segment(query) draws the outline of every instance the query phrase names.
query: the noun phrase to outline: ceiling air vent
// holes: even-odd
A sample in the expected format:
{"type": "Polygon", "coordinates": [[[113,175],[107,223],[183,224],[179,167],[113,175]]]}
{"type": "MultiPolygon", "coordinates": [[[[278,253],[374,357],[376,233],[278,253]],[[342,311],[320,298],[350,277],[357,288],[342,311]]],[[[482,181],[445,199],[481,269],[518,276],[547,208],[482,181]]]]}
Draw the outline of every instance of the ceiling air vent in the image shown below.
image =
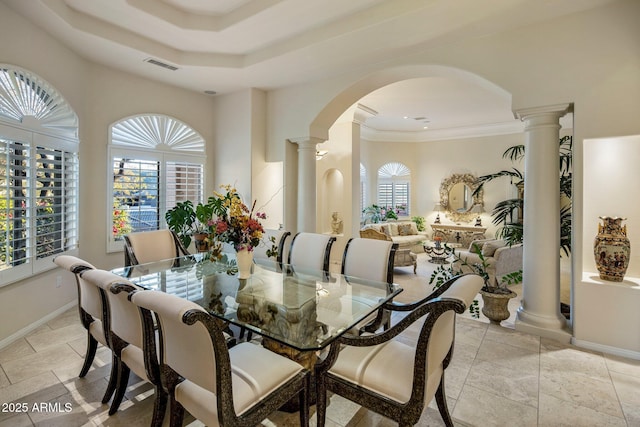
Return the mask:
{"type": "Polygon", "coordinates": [[[152,58],[148,58],[143,61],[160,67],[161,67],[174,71],[178,70],[178,68],[177,67],[160,61],[152,58]]]}

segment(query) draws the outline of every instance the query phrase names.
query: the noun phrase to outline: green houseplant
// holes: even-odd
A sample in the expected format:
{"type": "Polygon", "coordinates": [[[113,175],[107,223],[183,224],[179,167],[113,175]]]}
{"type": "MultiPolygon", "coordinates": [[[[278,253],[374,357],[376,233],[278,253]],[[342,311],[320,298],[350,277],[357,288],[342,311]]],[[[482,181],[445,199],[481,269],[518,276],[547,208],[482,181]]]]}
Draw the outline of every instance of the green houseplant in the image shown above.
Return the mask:
{"type": "Polygon", "coordinates": [[[425,231],[426,229],[426,219],[423,217],[419,216],[415,216],[411,218],[412,221],[416,223],[417,230],[420,231],[425,231]]]}
{"type": "Polygon", "coordinates": [[[382,221],[391,220],[397,220],[398,218],[397,212],[392,208],[387,207],[383,207],[373,204],[362,210],[363,215],[363,219],[365,224],[369,221],[371,223],[378,223],[382,221]]]}
{"type": "Polygon", "coordinates": [[[193,238],[196,240],[196,249],[199,251],[203,250],[206,245],[206,239],[211,232],[211,226],[208,224],[212,217],[214,207],[213,207],[211,196],[206,204],[200,203],[194,206],[193,202],[189,200],[182,202],[178,202],[175,207],[169,210],[165,214],[165,218],[168,228],[176,233],[185,247],[189,247],[193,238]]]}
{"type": "MultiPolygon", "coordinates": [[[[454,259],[452,263],[439,265],[431,275],[429,283],[433,285],[435,290],[448,280],[456,276],[467,273],[475,273],[482,277],[484,281],[484,285],[480,292],[483,299],[483,304],[482,313],[494,323],[499,323],[510,316],[508,309],[508,301],[518,295],[507,287],[508,286],[522,281],[522,270],[504,275],[499,283],[490,283],[488,271],[487,273],[488,264],[479,245],[472,245],[472,251],[478,255],[480,262],[476,263],[469,263],[453,250],[452,252],[454,259]]],[[[474,300],[469,307],[469,311],[473,317],[478,318],[480,313],[478,300],[474,300]]]]}
{"type": "Polygon", "coordinates": [[[188,200],[183,202],[179,202],[172,208],[165,212],[165,220],[169,229],[175,233],[181,241],[185,248],[188,248],[191,242],[196,216],[195,209],[191,201],[188,200]]]}

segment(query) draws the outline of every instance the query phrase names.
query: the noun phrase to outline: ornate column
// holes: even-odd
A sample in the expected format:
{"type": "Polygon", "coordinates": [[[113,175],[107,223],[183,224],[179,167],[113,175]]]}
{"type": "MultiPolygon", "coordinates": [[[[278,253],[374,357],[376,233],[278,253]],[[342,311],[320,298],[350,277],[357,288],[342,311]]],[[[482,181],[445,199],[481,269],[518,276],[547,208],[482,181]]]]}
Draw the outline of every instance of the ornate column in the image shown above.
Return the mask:
{"type": "Polygon", "coordinates": [[[516,330],[569,342],[571,336],[566,329],[566,320],[560,313],[560,262],[559,258],[560,224],[559,155],[559,119],[571,110],[569,104],[518,110],[514,114],[525,122],[525,150],[524,225],[523,295],[516,319],[516,330]]]}
{"type": "Polygon", "coordinates": [[[316,158],[317,144],[325,141],[315,138],[301,138],[297,139],[289,139],[289,141],[298,145],[298,166],[297,170],[298,174],[297,209],[297,231],[316,232],[316,158]]]}

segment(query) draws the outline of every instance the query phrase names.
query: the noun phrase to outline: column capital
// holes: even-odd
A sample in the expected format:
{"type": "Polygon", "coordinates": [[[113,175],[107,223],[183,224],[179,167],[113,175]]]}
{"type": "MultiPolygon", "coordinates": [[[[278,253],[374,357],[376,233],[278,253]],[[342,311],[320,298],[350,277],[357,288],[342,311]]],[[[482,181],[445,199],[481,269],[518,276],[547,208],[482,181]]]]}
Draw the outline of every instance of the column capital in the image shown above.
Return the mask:
{"type": "Polygon", "coordinates": [[[525,108],[516,110],[514,112],[514,117],[523,121],[537,116],[550,116],[559,118],[565,115],[573,110],[573,104],[565,103],[567,104],[558,104],[546,106],[525,108]]]}
{"type": "Polygon", "coordinates": [[[300,149],[308,148],[307,149],[311,148],[315,149],[317,144],[323,143],[326,141],[320,138],[305,136],[307,137],[301,137],[287,138],[287,141],[298,145],[300,149]]]}

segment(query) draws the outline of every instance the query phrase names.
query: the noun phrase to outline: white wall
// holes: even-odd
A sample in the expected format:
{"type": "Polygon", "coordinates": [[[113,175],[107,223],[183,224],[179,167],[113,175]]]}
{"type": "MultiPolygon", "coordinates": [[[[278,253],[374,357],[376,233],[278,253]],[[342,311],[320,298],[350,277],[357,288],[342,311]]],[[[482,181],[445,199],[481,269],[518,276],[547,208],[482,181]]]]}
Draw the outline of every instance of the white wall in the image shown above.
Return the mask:
{"type": "Polygon", "coordinates": [[[574,336],[577,343],[596,349],[606,346],[625,350],[621,354],[640,357],[640,335],[637,330],[640,323],[640,252],[638,248],[640,240],[640,207],[636,195],[636,183],[640,182],[640,135],[632,136],[590,139],[584,142],[584,187],[585,201],[584,205],[583,248],[583,272],[577,278],[574,303],[576,308],[575,317],[574,336]],[[615,216],[628,218],[623,223],[627,228],[627,234],[631,243],[630,261],[625,279],[618,283],[606,281],[599,278],[593,253],[593,242],[598,230],[599,216],[615,216]]]}
{"type": "Polygon", "coordinates": [[[234,186],[243,197],[249,200],[252,196],[251,190],[252,132],[252,90],[243,90],[235,93],[217,96],[214,100],[215,110],[212,116],[213,127],[215,132],[215,148],[213,158],[215,172],[213,182],[215,191],[220,191],[219,186],[226,184],[234,186]]]}
{"type": "MultiPolygon", "coordinates": [[[[0,63],[7,63],[27,69],[41,76],[60,92],[75,110],[79,118],[80,158],[80,201],[79,256],[100,268],[113,268],[123,264],[123,253],[106,254],[106,226],[108,210],[106,188],[107,165],[106,160],[109,125],[122,118],[139,113],[155,113],[169,115],[187,123],[203,136],[209,145],[207,149],[209,156],[214,152],[212,119],[214,112],[212,99],[207,96],[158,83],[86,61],[0,3],[0,63]]],[[[55,270],[0,288],[0,345],[7,342],[19,331],[43,319],[48,315],[76,300],[76,290],[72,275],[55,270]],[[64,280],[60,288],[54,287],[58,274],[64,280]]],[[[213,171],[210,162],[205,174],[212,177],[213,171]]]]}

